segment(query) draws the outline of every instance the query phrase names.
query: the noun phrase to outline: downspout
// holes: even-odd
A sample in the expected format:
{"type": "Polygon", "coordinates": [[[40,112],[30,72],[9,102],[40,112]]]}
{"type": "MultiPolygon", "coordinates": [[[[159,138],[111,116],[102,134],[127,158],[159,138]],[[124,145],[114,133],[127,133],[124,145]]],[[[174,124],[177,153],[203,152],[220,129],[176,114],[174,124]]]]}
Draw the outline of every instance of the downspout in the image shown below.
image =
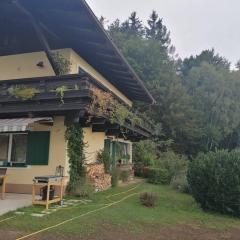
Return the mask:
{"type": "Polygon", "coordinates": [[[14,0],[13,3],[18,9],[28,17],[37,35],[49,61],[51,65],[56,76],[58,75],[58,71],[56,70],[55,63],[54,59],[53,59],[50,47],[43,33],[41,28],[40,28],[39,24],[35,19],[31,13],[20,4],[18,0],[14,0]]]}

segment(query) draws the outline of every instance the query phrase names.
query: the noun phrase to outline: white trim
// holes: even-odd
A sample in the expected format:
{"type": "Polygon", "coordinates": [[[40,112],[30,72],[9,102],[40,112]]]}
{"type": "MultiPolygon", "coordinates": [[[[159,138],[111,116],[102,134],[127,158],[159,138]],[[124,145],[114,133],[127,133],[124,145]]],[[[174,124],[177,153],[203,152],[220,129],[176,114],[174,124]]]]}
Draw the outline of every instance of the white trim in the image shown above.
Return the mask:
{"type": "Polygon", "coordinates": [[[9,134],[9,138],[8,151],[8,163],[12,162],[11,161],[12,149],[12,145],[13,135],[11,134],[9,134]]]}
{"type": "MultiPolygon", "coordinates": [[[[8,151],[7,162],[10,163],[11,166],[11,163],[15,163],[17,162],[13,162],[11,161],[12,157],[12,149],[13,139],[13,135],[27,135],[27,132],[22,133],[24,132],[19,133],[18,132],[14,133],[0,133],[0,135],[7,135],[9,138],[8,147],[8,151]]],[[[17,163],[22,163],[22,164],[26,163],[27,159],[26,158],[24,162],[19,162],[17,163]]]]}

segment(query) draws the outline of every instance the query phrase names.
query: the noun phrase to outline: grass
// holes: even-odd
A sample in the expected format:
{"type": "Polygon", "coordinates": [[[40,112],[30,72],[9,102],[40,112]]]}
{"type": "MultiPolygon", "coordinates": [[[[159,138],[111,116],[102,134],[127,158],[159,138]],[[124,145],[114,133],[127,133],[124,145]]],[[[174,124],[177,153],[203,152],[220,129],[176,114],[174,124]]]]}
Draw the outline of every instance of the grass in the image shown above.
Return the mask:
{"type": "MultiPolygon", "coordinates": [[[[57,234],[60,240],[62,236],[77,236],[80,234],[84,236],[95,233],[102,224],[109,225],[119,228],[123,228],[132,233],[141,233],[147,228],[154,226],[165,226],[183,224],[197,225],[203,228],[209,228],[219,230],[227,230],[240,224],[240,220],[235,218],[212,213],[208,213],[201,210],[190,195],[178,193],[166,186],[161,186],[144,183],[133,189],[134,185],[122,188],[118,187],[102,193],[93,194],[93,201],[89,203],[63,209],[42,218],[31,217],[30,213],[45,210],[41,207],[31,207],[20,210],[28,213],[22,216],[19,216],[6,222],[0,223],[0,231],[18,231],[22,233],[30,233],[49,226],[54,225],[63,221],[77,216],[92,210],[97,209],[115,201],[119,201],[130,194],[137,193],[137,194],[115,205],[84,217],[75,220],[60,227],[48,231],[47,234],[57,234]],[[160,198],[155,208],[147,208],[141,205],[139,201],[139,193],[147,191],[157,193],[160,198]],[[124,192],[121,194],[117,193],[124,192]]],[[[13,212],[0,217],[0,220],[8,217],[15,216],[13,212]]]]}

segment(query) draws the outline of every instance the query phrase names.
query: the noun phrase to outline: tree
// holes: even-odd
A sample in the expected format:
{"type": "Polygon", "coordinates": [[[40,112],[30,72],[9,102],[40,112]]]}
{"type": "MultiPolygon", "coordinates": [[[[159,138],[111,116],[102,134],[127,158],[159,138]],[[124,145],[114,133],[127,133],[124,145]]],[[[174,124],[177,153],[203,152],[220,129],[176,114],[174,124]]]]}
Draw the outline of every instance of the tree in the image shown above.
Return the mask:
{"type": "Polygon", "coordinates": [[[149,39],[158,40],[156,41],[160,42],[161,46],[168,48],[170,45],[171,44],[170,33],[165,25],[163,25],[163,19],[159,18],[158,13],[157,15],[156,11],[153,11],[148,21],[148,25],[149,26],[145,27],[146,31],[146,37],[149,39]]]}
{"type": "Polygon", "coordinates": [[[104,27],[107,21],[105,17],[101,16],[99,19],[99,20],[103,27],[104,27]]]}
{"type": "Polygon", "coordinates": [[[220,143],[224,140],[225,137],[232,133],[235,128],[239,125],[240,112],[238,96],[236,89],[239,91],[239,81],[237,82],[232,79],[229,71],[225,69],[220,69],[205,62],[198,67],[193,67],[185,79],[185,85],[190,95],[192,96],[194,109],[200,112],[201,120],[201,127],[203,130],[204,136],[202,139],[202,144],[205,145],[205,150],[208,151],[213,150],[220,147],[220,143]]]}
{"type": "Polygon", "coordinates": [[[223,57],[218,54],[216,54],[214,49],[210,49],[212,50],[206,50],[202,51],[199,55],[193,56],[192,56],[189,58],[184,59],[181,70],[183,76],[187,76],[190,71],[193,67],[197,67],[201,65],[204,61],[205,62],[216,67],[216,68],[229,70],[230,68],[230,63],[227,59],[223,57]]]}
{"type": "Polygon", "coordinates": [[[126,38],[125,40],[123,36],[124,42],[121,46],[122,53],[124,54],[137,73],[144,82],[158,103],[147,109],[148,113],[156,122],[162,124],[164,135],[159,141],[173,139],[173,143],[172,145],[175,150],[181,153],[195,154],[196,148],[198,142],[197,139],[200,138],[201,131],[197,127],[197,116],[191,106],[191,99],[182,83],[182,80],[176,75],[175,62],[171,60],[165,48],[159,44],[159,42],[155,40],[136,37],[126,38]]]}
{"type": "MultiPolygon", "coordinates": [[[[115,24],[115,31],[117,26],[118,27],[118,31],[126,34],[130,36],[140,36],[138,37],[144,36],[145,32],[142,22],[137,16],[137,14],[136,12],[132,12],[129,18],[120,24],[121,23],[117,20],[116,19],[114,26],[115,24]],[[119,26],[117,25],[119,22],[119,26]]],[[[111,29],[111,24],[110,27],[111,29]]]]}
{"type": "Polygon", "coordinates": [[[230,71],[230,62],[225,58],[216,53],[214,49],[202,51],[199,55],[192,56],[183,60],[172,57],[170,51],[175,48],[170,45],[171,42],[170,33],[157,13],[153,11],[148,21],[147,26],[143,26],[141,21],[134,12],[130,18],[123,22],[116,20],[108,27],[108,31],[115,42],[134,69],[143,81],[158,103],[152,106],[144,106],[138,103],[136,104],[141,110],[146,112],[156,123],[162,127],[162,131],[160,135],[154,139],[158,150],[164,151],[171,146],[174,151],[192,156],[201,151],[208,151],[217,148],[234,148],[240,145],[240,99],[240,71],[230,71]],[[145,33],[141,32],[144,27],[145,33]]]}
{"type": "Polygon", "coordinates": [[[237,64],[236,62],[236,67],[239,72],[240,70],[240,60],[238,60],[237,64]]]}

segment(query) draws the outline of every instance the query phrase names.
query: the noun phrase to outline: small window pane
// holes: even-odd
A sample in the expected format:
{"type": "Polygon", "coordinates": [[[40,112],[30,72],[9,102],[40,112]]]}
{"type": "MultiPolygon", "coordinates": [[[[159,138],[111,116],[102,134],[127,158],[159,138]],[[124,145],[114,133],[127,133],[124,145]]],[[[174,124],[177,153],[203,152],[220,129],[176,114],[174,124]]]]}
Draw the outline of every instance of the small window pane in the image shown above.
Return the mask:
{"type": "Polygon", "coordinates": [[[7,135],[2,135],[1,133],[0,138],[0,161],[7,161],[8,159],[8,150],[9,140],[9,136],[7,135]]]}
{"type": "Polygon", "coordinates": [[[16,134],[18,135],[13,135],[12,146],[12,150],[11,161],[15,163],[24,163],[26,162],[26,158],[27,142],[27,135],[25,134],[16,134]]]}

